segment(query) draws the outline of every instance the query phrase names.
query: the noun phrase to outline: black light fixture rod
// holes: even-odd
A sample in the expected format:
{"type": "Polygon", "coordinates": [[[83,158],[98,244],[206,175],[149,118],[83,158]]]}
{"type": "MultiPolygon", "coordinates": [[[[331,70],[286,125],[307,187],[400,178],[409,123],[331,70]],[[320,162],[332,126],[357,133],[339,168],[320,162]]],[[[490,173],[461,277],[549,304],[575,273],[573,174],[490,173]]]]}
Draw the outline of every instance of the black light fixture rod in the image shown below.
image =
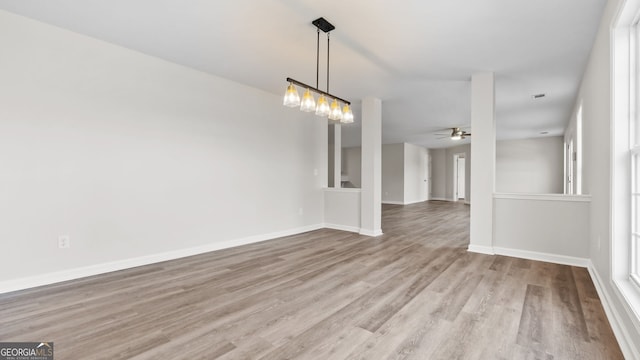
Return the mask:
{"type": "Polygon", "coordinates": [[[330,34],[331,33],[327,32],[327,81],[326,85],[327,87],[327,92],[329,92],[329,73],[330,75],[329,68],[329,62],[330,56],[329,58],[330,42],[330,34]]]}
{"type": "Polygon", "coordinates": [[[351,102],[343,99],[341,98],[319,89],[315,87],[310,86],[306,84],[291,78],[287,77],[286,80],[287,82],[295,84],[301,87],[309,89],[317,93],[322,94],[329,97],[340,101],[348,105],[351,105],[351,102]]]}
{"type": "Polygon", "coordinates": [[[317,49],[316,68],[316,88],[320,87],[319,86],[319,42],[320,32],[320,28],[317,28],[317,49]]]}

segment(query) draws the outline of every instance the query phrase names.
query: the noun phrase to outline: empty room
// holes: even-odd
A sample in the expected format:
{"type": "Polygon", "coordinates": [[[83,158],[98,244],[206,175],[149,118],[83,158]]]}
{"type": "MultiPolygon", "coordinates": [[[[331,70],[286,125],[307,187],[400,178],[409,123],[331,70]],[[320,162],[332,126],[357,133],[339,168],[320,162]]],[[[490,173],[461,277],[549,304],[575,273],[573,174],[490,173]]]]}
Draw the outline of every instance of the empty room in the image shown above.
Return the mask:
{"type": "Polygon", "coordinates": [[[640,359],[640,95],[640,0],[439,1],[324,1],[295,0],[199,1],[0,0],[0,359],[640,359]]]}

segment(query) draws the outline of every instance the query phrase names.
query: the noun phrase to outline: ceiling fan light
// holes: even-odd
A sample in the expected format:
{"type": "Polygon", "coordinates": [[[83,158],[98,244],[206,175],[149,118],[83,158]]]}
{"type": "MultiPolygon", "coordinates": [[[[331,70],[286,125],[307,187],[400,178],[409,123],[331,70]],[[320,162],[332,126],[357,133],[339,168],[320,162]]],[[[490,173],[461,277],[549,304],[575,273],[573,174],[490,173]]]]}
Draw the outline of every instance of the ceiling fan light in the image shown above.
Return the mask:
{"type": "Polygon", "coordinates": [[[343,114],[341,122],[346,124],[355,122],[354,121],[354,117],[352,111],[347,103],[346,105],[345,103],[342,110],[343,114]]]}
{"type": "Polygon", "coordinates": [[[300,98],[298,93],[297,90],[294,85],[290,83],[286,91],[284,96],[283,105],[289,107],[295,107],[300,106],[300,98]]]}
{"type": "Polygon", "coordinates": [[[330,112],[328,117],[330,120],[334,120],[336,121],[341,120],[343,115],[340,106],[337,101],[338,100],[334,99],[330,107],[330,112]]]}
{"type": "Polygon", "coordinates": [[[324,95],[320,95],[320,96],[317,102],[316,109],[316,115],[321,116],[328,116],[330,112],[330,108],[329,104],[324,95]]]}
{"type": "Polygon", "coordinates": [[[452,135],[451,138],[451,140],[461,140],[462,138],[462,136],[458,134],[454,135],[452,135]]]}
{"type": "Polygon", "coordinates": [[[306,90],[303,96],[300,107],[300,110],[306,112],[311,112],[315,110],[316,110],[316,105],[315,100],[309,89],[306,89],[306,90]]]}

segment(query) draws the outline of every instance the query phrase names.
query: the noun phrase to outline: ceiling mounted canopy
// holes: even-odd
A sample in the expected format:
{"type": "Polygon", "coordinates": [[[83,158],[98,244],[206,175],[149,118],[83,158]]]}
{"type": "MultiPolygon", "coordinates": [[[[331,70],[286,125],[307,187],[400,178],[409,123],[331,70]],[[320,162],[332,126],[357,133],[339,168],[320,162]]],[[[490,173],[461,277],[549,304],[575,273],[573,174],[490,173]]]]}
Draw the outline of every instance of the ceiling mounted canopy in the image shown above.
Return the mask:
{"type": "Polygon", "coordinates": [[[471,133],[464,130],[463,131],[461,127],[454,127],[447,129],[447,130],[451,129],[451,133],[437,133],[434,135],[442,136],[437,138],[439,139],[445,139],[447,138],[451,140],[461,140],[466,139],[466,138],[471,136],[471,133]]]}
{"type": "Polygon", "coordinates": [[[464,139],[471,136],[471,133],[469,133],[457,127],[453,128],[452,127],[452,132],[450,137],[452,141],[453,140],[459,140],[464,139]]]}
{"type": "Polygon", "coordinates": [[[313,87],[289,77],[286,80],[289,84],[285,93],[283,105],[290,107],[300,107],[301,111],[308,112],[315,111],[316,115],[321,116],[327,116],[330,120],[339,121],[342,123],[352,123],[354,118],[349,101],[329,93],[329,70],[330,38],[329,33],[336,28],[325,19],[321,17],[311,22],[317,29],[316,80],[316,86],[313,87]],[[320,33],[321,29],[327,36],[327,74],[326,91],[319,90],[319,49],[320,33]],[[301,101],[296,85],[305,89],[304,94],[301,101]],[[316,102],[312,92],[319,95],[318,101],[316,102]]]}

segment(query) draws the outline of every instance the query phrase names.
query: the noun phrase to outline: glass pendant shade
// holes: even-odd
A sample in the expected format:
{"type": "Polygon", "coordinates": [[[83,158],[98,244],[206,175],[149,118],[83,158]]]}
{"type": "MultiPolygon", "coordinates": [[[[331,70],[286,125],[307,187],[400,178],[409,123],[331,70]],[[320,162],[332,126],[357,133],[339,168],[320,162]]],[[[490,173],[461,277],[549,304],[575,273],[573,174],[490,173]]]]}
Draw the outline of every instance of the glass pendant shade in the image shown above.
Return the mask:
{"type": "Polygon", "coordinates": [[[345,104],[342,110],[343,114],[342,113],[342,118],[341,122],[346,124],[355,122],[354,121],[354,117],[352,112],[348,104],[345,104]]]}
{"type": "Polygon", "coordinates": [[[305,93],[304,93],[300,107],[300,110],[306,112],[311,112],[315,110],[316,110],[316,104],[314,98],[309,89],[306,89],[305,93]]]}
{"type": "Polygon", "coordinates": [[[328,116],[330,112],[330,108],[329,104],[324,95],[320,95],[320,96],[317,103],[316,110],[316,115],[321,116],[328,116]]]}
{"type": "Polygon", "coordinates": [[[283,105],[285,106],[292,107],[296,107],[300,105],[300,98],[298,93],[297,90],[293,84],[289,84],[286,91],[284,98],[283,105]]]}
{"type": "Polygon", "coordinates": [[[342,112],[340,106],[337,101],[338,100],[334,99],[330,107],[330,112],[328,118],[331,120],[333,120],[337,121],[342,119],[342,112]]]}

